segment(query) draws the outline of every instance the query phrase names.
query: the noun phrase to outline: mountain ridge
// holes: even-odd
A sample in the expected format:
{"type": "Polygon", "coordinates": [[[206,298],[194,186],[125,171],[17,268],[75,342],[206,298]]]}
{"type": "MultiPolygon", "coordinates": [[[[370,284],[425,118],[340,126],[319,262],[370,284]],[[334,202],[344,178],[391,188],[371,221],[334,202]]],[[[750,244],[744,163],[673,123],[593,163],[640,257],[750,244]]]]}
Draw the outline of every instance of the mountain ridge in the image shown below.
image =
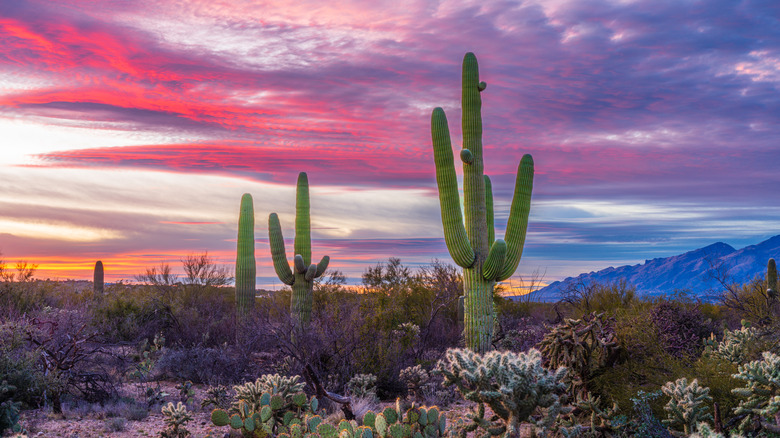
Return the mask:
{"type": "Polygon", "coordinates": [[[756,244],[737,249],[724,242],[718,242],[677,255],[664,258],[647,259],[644,263],[607,268],[556,281],[538,290],[536,294],[546,300],[557,300],[569,289],[581,283],[612,283],[623,280],[637,288],[637,294],[644,296],[664,295],[679,290],[687,290],[691,295],[703,297],[715,295],[721,288],[714,274],[713,268],[725,272],[733,282],[743,283],[751,280],[758,275],[765,275],[768,258],[780,259],[780,234],[756,244]]]}

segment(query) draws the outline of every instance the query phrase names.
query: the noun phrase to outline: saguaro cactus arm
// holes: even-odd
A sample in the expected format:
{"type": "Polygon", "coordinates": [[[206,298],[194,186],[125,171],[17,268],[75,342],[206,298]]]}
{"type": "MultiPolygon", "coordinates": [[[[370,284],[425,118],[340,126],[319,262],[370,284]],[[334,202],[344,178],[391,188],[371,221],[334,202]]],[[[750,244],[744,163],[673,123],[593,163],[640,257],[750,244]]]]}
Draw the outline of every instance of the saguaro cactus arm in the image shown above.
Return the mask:
{"type": "Polygon", "coordinates": [[[433,148],[442,219],[444,230],[445,242],[450,254],[457,265],[466,268],[472,266],[476,257],[467,236],[461,209],[451,141],[446,116],[442,108],[437,108],[433,110],[431,119],[433,148]]]}
{"type": "Polygon", "coordinates": [[[321,277],[324,273],[328,266],[329,262],[329,256],[325,255],[317,265],[317,268],[315,278],[321,277]]]}
{"type": "Polygon", "coordinates": [[[502,270],[498,280],[503,281],[512,276],[519,264],[522,254],[527,230],[533,184],[534,164],[532,156],[527,154],[522,157],[518,169],[513,200],[510,209],[510,215],[508,220],[505,238],[507,245],[507,256],[502,270]]]}
{"type": "Polygon", "coordinates": [[[296,212],[295,227],[294,254],[298,255],[300,254],[303,258],[304,265],[308,266],[311,262],[311,238],[310,203],[308,178],[306,172],[302,172],[298,175],[296,194],[296,212]]]}
{"type": "Polygon", "coordinates": [[[283,237],[279,220],[276,213],[269,214],[269,240],[274,268],[279,279],[284,283],[288,285],[293,285],[295,278],[286,257],[283,237]]]}
{"type": "Polygon", "coordinates": [[[485,194],[486,210],[486,217],[488,236],[488,245],[492,245],[495,240],[494,215],[493,195],[492,190],[492,184],[490,178],[486,175],[484,175],[485,194]]]}

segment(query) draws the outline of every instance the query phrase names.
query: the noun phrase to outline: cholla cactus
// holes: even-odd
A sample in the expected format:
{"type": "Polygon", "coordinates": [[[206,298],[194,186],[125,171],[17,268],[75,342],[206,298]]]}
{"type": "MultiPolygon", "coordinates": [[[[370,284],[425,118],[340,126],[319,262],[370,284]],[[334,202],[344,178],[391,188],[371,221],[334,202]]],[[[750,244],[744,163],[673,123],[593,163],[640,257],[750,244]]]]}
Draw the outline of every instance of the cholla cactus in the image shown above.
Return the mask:
{"type": "Polygon", "coordinates": [[[732,393],[748,399],[740,402],[739,406],[734,410],[735,415],[748,414],[739,426],[740,431],[747,431],[754,419],[764,420],[768,419],[777,424],[776,417],[780,410],[780,356],[770,352],[763,352],[763,359],[739,366],[738,373],[731,377],[747,381],[746,387],[733,389],[732,393]]]}
{"type": "Polygon", "coordinates": [[[616,359],[619,348],[612,325],[613,320],[609,318],[604,318],[602,314],[591,314],[579,319],[567,319],[562,323],[552,329],[542,340],[539,344],[539,348],[551,368],[566,367],[568,372],[566,377],[571,390],[575,394],[584,395],[587,391],[587,384],[594,372],[599,369],[609,365],[616,359]]]}
{"type": "Polygon", "coordinates": [[[166,427],[160,434],[160,438],[182,438],[189,437],[191,433],[185,427],[187,423],[193,419],[192,415],[187,410],[186,406],[179,401],[175,406],[171,401],[168,404],[162,407],[162,412],[166,426],[166,427]]]}
{"type": "Polygon", "coordinates": [[[350,395],[369,400],[372,402],[378,402],[378,398],[376,392],[376,387],[377,377],[372,374],[357,374],[351,378],[347,384],[347,388],[350,394],[350,395]]]}
{"type": "Polygon", "coordinates": [[[420,398],[422,388],[430,379],[429,373],[420,364],[412,367],[408,367],[400,371],[399,375],[399,379],[406,384],[406,386],[409,391],[410,395],[416,398],[420,398]]]}
{"type": "Polygon", "coordinates": [[[670,401],[666,404],[664,408],[668,413],[668,418],[663,420],[664,424],[673,427],[683,426],[683,430],[686,435],[695,431],[698,424],[703,421],[712,420],[712,415],[707,412],[709,408],[705,403],[711,402],[712,398],[709,394],[709,388],[700,386],[696,378],[689,384],[688,379],[683,377],[673,382],[668,382],[661,388],[664,394],[670,397],[670,401]]]}
{"type": "Polygon", "coordinates": [[[601,408],[601,397],[594,397],[590,392],[583,395],[578,395],[572,405],[574,409],[567,415],[562,415],[558,422],[558,431],[566,438],[602,437],[611,436],[609,432],[618,432],[627,425],[627,416],[619,414],[618,404],[613,403],[611,407],[601,408]]]}
{"type": "Polygon", "coordinates": [[[738,330],[731,331],[725,328],[722,341],[716,343],[714,334],[711,335],[710,339],[705,341],[712,356],[726,360],[735,364],[743,364],[749,360],[755,355],[760,342],[756,329],[745,325],[738,330]]]}
{"type": "Polygon", "coordinates": [[[563,380],[568,370],[563,366],[553,371],[543,368],[541,352],[533,348],[526,353],[502,352],[494,351],[481,355],[469,350],[459,349],[451,349],[446,352],[446,362],[440,362],[438,370],[444,376],[444,385],[454,385],[465,399],[478,403],[476,415],[472,416],[473,423],[465,428],[462,432],[470,432],[479,427],[496,436],[517,436],[520,424],[531,420],[531,415],[539,408],[547,408],[546,416],[535,424],[545,429],[550,426],[561,410],[560,394],[567,388],[563,380]],[[489,420],[485,419],[485,405],[489,406],[496,415],[489,420]]]}

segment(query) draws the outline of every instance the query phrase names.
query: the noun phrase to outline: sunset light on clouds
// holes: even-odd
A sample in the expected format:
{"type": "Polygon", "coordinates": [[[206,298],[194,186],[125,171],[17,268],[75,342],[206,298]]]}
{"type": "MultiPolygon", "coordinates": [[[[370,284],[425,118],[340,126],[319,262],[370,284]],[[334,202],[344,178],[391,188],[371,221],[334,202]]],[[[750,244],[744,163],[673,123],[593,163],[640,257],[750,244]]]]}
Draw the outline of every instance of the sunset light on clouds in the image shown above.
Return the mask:
{"type": "Polygon", "coordinates": [[[437,259],[451,263],[443,240],[430,135],[430,110],[439,105],[446,110],[457,146],[460,126],[460,63],[465,52],[476,52],[487,88],[482,95],[486,172],[491,176],[496,200],[497,237],[504,233],[518,160],[527,152],[534,156],[536,175],[528,236],[518,275],[527,276],[538,269],[548,282],[582,272],[673,255],[721,240],[739,248],[780,233],[780,4],[773,0],[737,1],[578,0],[532,1],[270,1],[160,0],[150,1],[16,0],[0,3],[0,187],[0,249],[6,262],[25,260],[39,265],[38,278],[91,278],[95,259],[104,261],[107,281],[126,280],[163,261],[177,266],[185,255],[205,251],[233,269],[240,197],[247,192],[254,196],[258,287],[281,287],[273,272],[267,238],[268,213],[279,213],[285,237],[293,237],[296,174],[307,171],[311,188],[313,249],[357,282],[366,268],[393,256],[414,267],[437,259]]]}

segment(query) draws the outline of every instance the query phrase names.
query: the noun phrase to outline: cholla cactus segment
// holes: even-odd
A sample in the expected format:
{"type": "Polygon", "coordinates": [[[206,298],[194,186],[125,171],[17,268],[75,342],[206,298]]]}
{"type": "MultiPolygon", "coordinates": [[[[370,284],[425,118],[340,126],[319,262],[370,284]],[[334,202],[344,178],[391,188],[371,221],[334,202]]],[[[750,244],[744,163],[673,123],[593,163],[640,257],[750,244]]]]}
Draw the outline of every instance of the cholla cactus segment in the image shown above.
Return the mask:
{"type": "Polygon", "coordinates": [[[411,396],[418,398],[422,395],[421,392],[422,388],[430,381],[430,375],[420,364],[415,366],[406,368],[401,370],[399,374],[399,378],[406,386],[411,396]]]}
{"type": "Polygon", "coordinates": [[[587,384],[594,372],[609,365],[616,359],[619,348],[613,327],[614,319],[606,318],[601,314],[591,314],[579,319],[567,319],[562,323],[552,329],[539,343],[540,351],[548,361],[550,368],[566,367],[568,371],[566,378],[571,391],[576,394],[582,395],[587,392],[587,384]]]}
{"type": "MultiPolygon", "coordinates": [[[[744,326],[737,330],[731,331],[725,328],[723,338],[711,351],[712,356],[726,360],[735,364],[744,364],[756,355],[756,350],[761,342],[756,329],[748,326],[744,326]]],[[[705,340],[705,343],[709,346],[713,343],[714,337],[713,335],[709,341],[705,340]]]]}
{"type": "Polygon", "coordinates": [[[524,155],[518,167],[518,173],[504,240],[494,238],[492,188],[484,170],[483,146],[482,142],[481,93],[487,85],[480,81],[477,59],[473,53],[467,53],[464,57],[462,67],[462,87],[461,92],[463,147],[460,156],[463,166],[464,210],[461,209],[451,141],[447,118],[442,108],[434,108],[431,117],[431,133],[445,242],[452,258],[464,271],[465,321],[464,333],[467,347],[482,353],[489,349],[492,338],[494,313],[492,295],[496,281],[502,281],[510,277],[518,266],[522,253],[527,227],[533,181],[534,165],[531,155],[524,155]]]}
{"type": "Polygon", "coordinates": [[[733,393],[745,398],[734,411],[735,415],[748,414],[740,425],[740,431],[746,431],[754,418],[768,419],[774,422],[775,417],[780,411],[780,356],[770,352],[764,352],[762,360],[755,361],[739,366],[738,373],[731,376],[746,381],[746,387],[733,389],[733,393]]]}
{"type": "Polygon", "coordinates": [[[185,427],[187,423],[193,419],[192,415],[188,412],[186,407],[183,403],[179,402],[175,405],[170,402],[167,405],[163,406],[161,411],[163,415],[166,426],[164,430],[160,433],[161,438],[184,438],[190,436],[190,432],[185,427]]]}
{"type": "Polygon", "coordinates": [[[709,388],[700,386],[697,379],[689,383],[687,379],[683,377],[673,382],[667,382],[662,388],[663,393],[671,398],[664,408],[667,412],[668,417],[662,421],[665,424],[672,427],[682,427],[685,434],[689,434],[695,431],[698,423],[712,419],[712,415],[708,412],[709,408],[706,404],[712,402],[712,398],[709,394],[709,388]]]}
{"type": "Polygon", "coordinates": [[[360,398],[366,399],[374,402],[379,401],[376,392],[376,387],[377,377],[372,374],[357,374],[351,378],[347,384],[347,389],[350,395],[360,398]]]}
{"type": "Polygon", "coordinates": [[[446,362],[440,362],[439,371],[443,376],[445,385],[454,385],[465,399],[478,403],[482,415],[476,414],[473,419],[478,426],[488,431],[503,429],[500,433],[509,436],[517,436],[519,424],[530,420],[533,413],[540,408],[545,408],[548,414],[536,423],[541,426],[550,425],[561,409],[560,395],[567,388],[563,380],[568,370],[563,366],[553,371],[543,367],[541,354],[537,349],[532,349],[525,353],[503,352],[494,351],[481,355],[469,350],[459,349],[451,349],[446,352],[446,362]],[[484,405],[488,405],[501,421],[495,422],[484,421],[484,405]]]}

